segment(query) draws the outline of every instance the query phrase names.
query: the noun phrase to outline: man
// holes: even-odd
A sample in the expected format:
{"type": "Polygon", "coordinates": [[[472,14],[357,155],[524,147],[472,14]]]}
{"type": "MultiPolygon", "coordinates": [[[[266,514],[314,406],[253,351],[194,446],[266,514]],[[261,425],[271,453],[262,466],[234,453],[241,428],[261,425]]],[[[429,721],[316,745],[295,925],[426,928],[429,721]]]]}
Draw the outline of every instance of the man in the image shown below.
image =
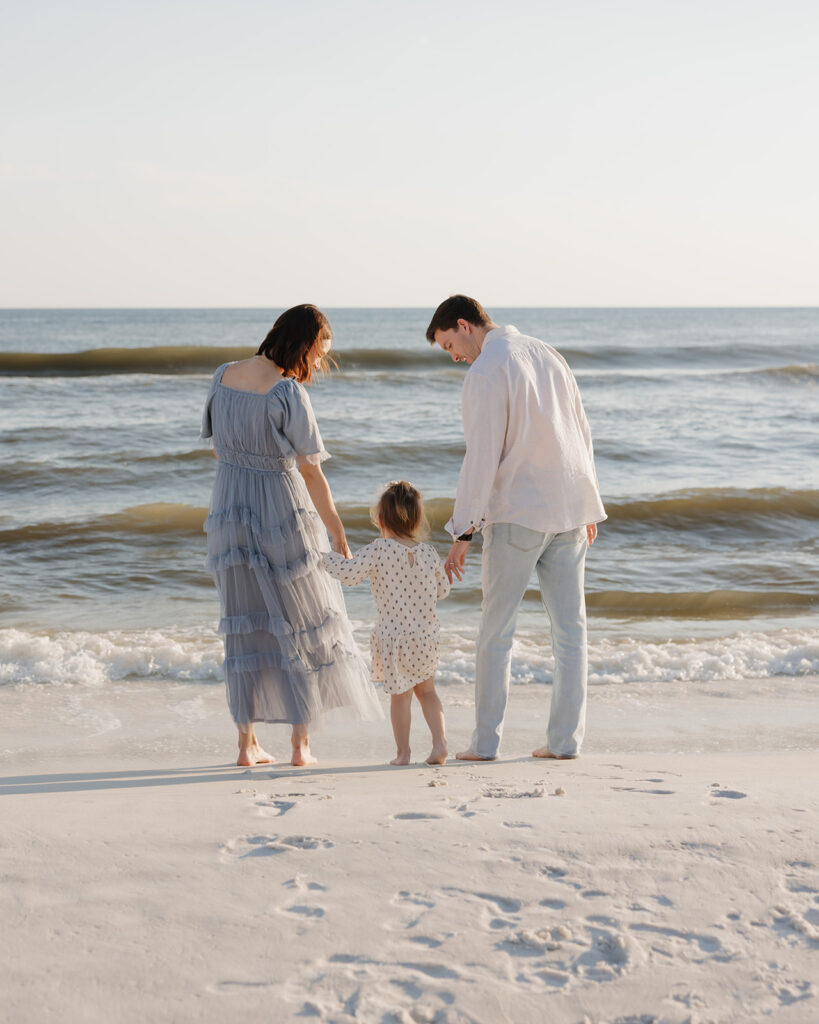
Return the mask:
{"type": "Polygon", "coordinates": [[[596,524],[606,518],[597,485],[591,436],[574,376],[563,358],[549,344],[521,334],[514,326],[497,326],[476,300],[458,294],[444,301],[434,313],[425,336],[457,361],[471,365],[463,384],[462,409],[466,454],[460,472],[453,515],[446,528],[455,538],[444,564],[449,578],[462,578],[465,555],[475,531],[483,531],[482,576],[483,600],[476,655],[476,726],[469,749],[455,755],[462,760],[491,760],[497,757],[509,691],[511,652],[518,609],[533,572],[537,572],[543,602],[550,618],[555,666],[546,745],[533,751],[533,757],[577,758],[584,735],[587,669],[584,570],[586,550],[598,534],[596,524]]]}

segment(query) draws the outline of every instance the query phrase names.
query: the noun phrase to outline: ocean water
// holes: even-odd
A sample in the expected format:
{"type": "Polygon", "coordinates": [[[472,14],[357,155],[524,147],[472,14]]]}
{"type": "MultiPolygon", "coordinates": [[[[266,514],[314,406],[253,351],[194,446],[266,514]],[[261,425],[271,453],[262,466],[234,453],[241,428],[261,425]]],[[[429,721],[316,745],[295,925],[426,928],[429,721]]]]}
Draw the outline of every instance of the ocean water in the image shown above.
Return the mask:
{"type": "MultiPolygon", "coordinates": [[[[492,309],[494,319],[546,339],[563,353],[577,376],[593,434],[601,489],[609,516],[587,560],[591,683],[602,685],[792,676],[819,672],[819,309],[600,310],[492,309]]],[[[203,524],[215,467],[208,443],[197,438],[202,407],[214,367],[253,352],[280,310],[0,311],[1,476],[0,501],[0,685],[103,686],[115,679],[220,680],[217,602],[204,562],[203,524]]],[[[311,395],[327,447],[334,457],[324,467],[353,548],[373,538],[368,508],[383,482],[405,476],[424,492],[434,540],[442,554],[463,449],[459,394],[465,371],[424,341],[428,309],[329,310],[340,371],[316,382],[311,395]]],[[[465,580],[439,608],[443,625],[440,682],[471,680],[480,600],[478,543],[474,544],[465,580]]],[[[552,668],[547,623],[534,585],[523,604],[512,666],[515,685],[550,682],[552,668]]],[[[374,608],[366,586],[345,592],[363,650],[374,608]]]]}

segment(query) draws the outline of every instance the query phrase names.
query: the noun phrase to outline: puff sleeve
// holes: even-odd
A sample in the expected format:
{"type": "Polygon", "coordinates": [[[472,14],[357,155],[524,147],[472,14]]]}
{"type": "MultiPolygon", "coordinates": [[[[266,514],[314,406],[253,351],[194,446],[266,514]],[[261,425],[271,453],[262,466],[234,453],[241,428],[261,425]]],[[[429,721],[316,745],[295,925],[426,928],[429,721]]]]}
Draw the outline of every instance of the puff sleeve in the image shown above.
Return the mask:
{"type": "Polygon", "coordinates": [[[300,463],[307,462],[316,465],[330,457],[324,446],[309,396],[304,386],[289,378],[284,384],[274,389],[271,394],[269,414],[275,427],[291,448],[292,455],[296,457],[300,463]]]}
{"type": "Polygon", "coordinates": [[[224,363],[215,372],[212,378],[203,413],[202,422],[199,438],[207,439],[212,437],[211,406],[217,386],[220,382],[223,371],[228,364],[224,363]]]}

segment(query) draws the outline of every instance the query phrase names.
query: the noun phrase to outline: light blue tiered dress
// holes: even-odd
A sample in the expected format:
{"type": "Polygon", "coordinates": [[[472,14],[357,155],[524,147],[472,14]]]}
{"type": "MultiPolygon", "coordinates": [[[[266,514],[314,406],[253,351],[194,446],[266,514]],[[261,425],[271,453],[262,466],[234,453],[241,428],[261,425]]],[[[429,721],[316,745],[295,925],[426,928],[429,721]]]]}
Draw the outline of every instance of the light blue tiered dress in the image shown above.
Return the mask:
{"type": "Polygon", "coordinates": [[[218,465],[206,527],[208,538],[208,568],[212,571],[221,602],[220,633],[224,634],[226,686],[230,711],[235,723],[274,722],[304,725],[315,724],[326,711],[343,707],[364,718],[381,718],[381,711],[346,615],[341,588],[321,567],[321,553],[329,550],[327,534],[313,506],[297,464],[298,460],[318,463],[327,457],[306,389],[292,378],[284,378],[265,394],[230,388],[220,382],[226,363],[214,375],[203,416],[202,437],[212,437],[218,465]]]}

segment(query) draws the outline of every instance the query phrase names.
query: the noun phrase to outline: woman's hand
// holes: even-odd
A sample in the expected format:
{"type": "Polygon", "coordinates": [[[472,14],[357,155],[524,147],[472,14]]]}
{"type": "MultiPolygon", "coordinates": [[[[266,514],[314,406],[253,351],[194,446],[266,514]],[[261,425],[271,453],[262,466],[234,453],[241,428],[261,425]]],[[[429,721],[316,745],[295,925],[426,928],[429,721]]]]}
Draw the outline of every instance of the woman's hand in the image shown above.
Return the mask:
{"type": "Polygon", "coordinates": [[[346,540],[346,536],[343,530],[339,533],[335,533],[331,535],[331,544],[334,551],[342,555],[344,558],[349,559],[352,557],[349,547],[346,540]]]}
{"type": "Polygon", "coordinates": [[[310,497],[319,516],[329,533],[333,550],[347,559],[352,557],[347,543],[344,529],[334,504],[328,483],[319,465],[310,463],[306,461],[300,461],[298,467],[310,497]]]}

